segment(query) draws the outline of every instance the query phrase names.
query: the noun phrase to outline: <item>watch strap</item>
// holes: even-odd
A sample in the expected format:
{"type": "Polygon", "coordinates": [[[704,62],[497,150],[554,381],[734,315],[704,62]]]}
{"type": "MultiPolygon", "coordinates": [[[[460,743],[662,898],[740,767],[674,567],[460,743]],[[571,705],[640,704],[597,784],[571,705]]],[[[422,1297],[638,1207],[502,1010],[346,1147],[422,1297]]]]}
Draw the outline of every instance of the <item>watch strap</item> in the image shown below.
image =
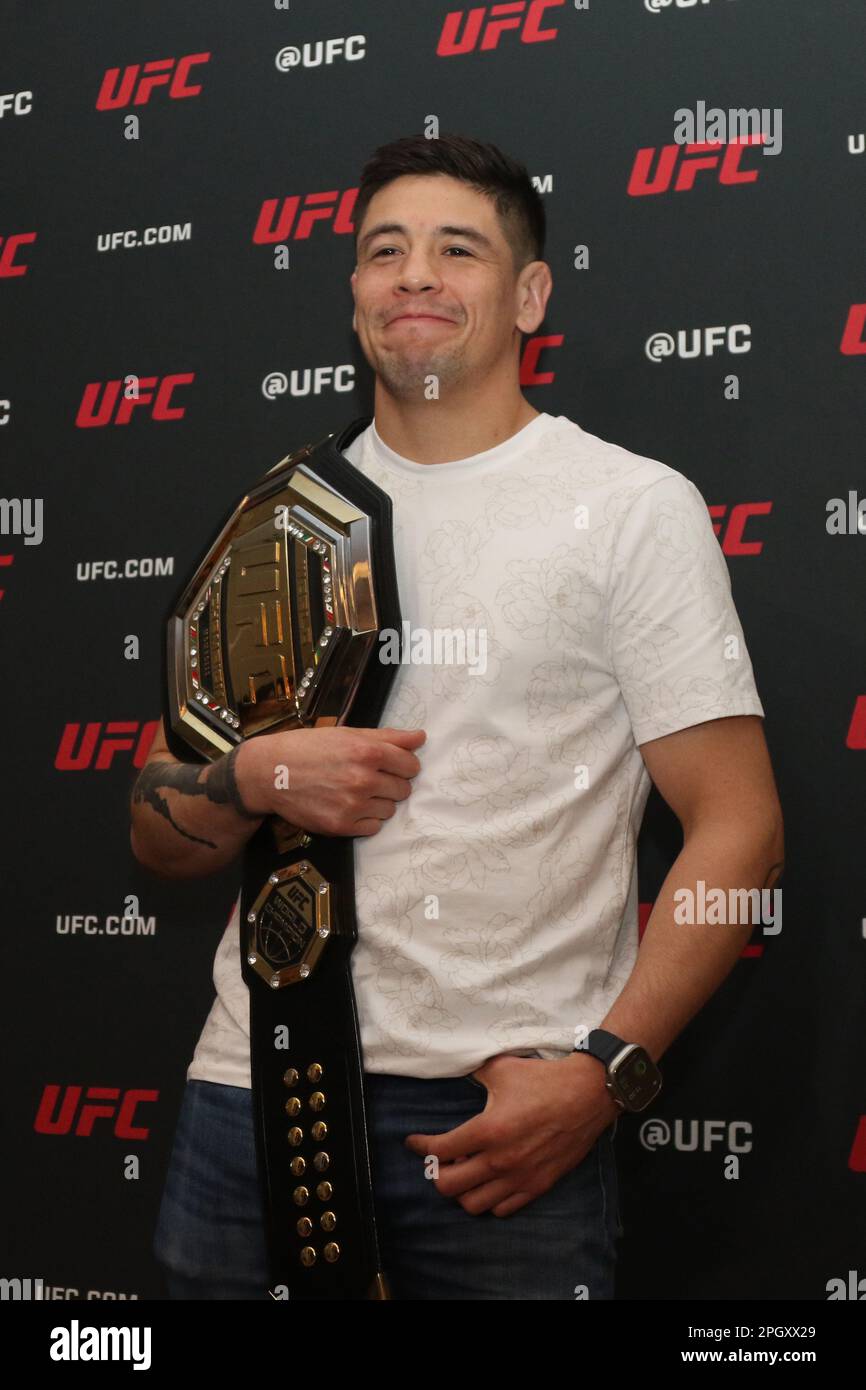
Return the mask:
{"type": "Polygon", "coordinates": [[[577,1050],[585,1050],[609,1067],[614,1057],[628,1045],[625,1041],[609,1031],[601,1029],[592,1029],[588,1036],[586,1048],[577,1050]]]}

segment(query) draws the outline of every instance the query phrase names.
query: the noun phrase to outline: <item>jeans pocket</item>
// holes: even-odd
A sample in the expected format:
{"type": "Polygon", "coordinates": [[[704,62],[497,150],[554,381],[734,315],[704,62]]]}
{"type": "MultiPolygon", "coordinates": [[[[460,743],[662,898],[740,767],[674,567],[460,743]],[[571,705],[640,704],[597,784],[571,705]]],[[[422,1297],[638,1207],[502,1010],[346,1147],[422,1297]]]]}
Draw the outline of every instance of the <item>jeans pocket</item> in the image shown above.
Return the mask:
{"type": "Polygon", "coordinates": [[[487,1089],[483,1082],[479,1080],[470,1072],[464,1075],[461,1079],[470,1082],[474,1087],[485,1093],[487,1089]]]}

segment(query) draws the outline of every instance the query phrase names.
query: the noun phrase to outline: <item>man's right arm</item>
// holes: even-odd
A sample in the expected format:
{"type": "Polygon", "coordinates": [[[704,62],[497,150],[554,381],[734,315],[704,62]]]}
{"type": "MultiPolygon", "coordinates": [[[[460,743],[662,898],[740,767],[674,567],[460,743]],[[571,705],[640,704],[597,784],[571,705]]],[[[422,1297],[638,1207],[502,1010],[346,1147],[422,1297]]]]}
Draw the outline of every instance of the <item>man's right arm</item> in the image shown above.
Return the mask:
{"type": "Polygon", "coordinates": [[[211,875],[234,861],[266,816],[274,814],[297,828],[328,835],[363,836],[375,835],[394,813],[397,802],[408,797],[421,764],[414,752],[427,738],[423,730],[338,727],[308,728],[250,738],[209,764],[180,762],[169,750],[161,722],[147,760],[134,785],[131,798],[131,848],[138,862],[153,872],[171,879],[211,875]]]}
{"type": "Polygon", "coordinates": [[[164,722],[160,724],[146,762],[133,786],[131,798],[131,848],[137,860],[145,867],[164,877],[198,877],[215,873],[233,861],[262,822],[263,816],[249,812],[241,799],[237,781],[236,762],[243,744],[211,763],[184,763],[173,755],[167,745],[164,722]]]}

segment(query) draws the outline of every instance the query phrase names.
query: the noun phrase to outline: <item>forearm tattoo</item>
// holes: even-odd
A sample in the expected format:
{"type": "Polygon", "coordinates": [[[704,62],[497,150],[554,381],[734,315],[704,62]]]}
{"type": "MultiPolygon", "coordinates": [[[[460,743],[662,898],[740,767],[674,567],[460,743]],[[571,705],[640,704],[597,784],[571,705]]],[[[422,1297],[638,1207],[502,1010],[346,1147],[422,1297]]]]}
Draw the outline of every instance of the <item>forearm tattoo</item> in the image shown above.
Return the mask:
{"type": "Polygon", "coordinates": [[[172,816],[164,791],[170,787],[185,795],[193,796],[202,795],[215,804],[229,804],[246,820],[259,820],[263,817],[248,811],[241,800],[234,769],[234,765],[240,744],[211,767],[206,780],[200,780],[208,769],[199,766],[156,761],[145,766],[140,773],[133,790],[133,802],[149,804],[159,815],[164,817],[180,835],[189,840],[214,849],[219,848],[216,843],[185,830],[172,816]]]}
{"type": "Polygon", "coordinates": [[[237,782],[234,765],[242,745],[238,745],[228,754],[223,756],[212,768],[208,780],[203,789],[211,800],[219,804],[230,802],[239,815],[248,820],[261,820],[262,816],[247,810],[241,798],[237,782]]]}

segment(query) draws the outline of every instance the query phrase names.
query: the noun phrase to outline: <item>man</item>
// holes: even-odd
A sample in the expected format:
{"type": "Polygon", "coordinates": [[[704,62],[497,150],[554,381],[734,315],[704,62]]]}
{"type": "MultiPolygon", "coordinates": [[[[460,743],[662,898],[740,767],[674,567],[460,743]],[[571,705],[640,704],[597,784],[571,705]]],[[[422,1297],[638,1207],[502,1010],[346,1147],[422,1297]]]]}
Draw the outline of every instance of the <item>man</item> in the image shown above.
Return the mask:
{"type": "MultiPolygon", "coordinates": [[[[132,847],[142,863],[167,876],[207,875],[233,861],[267,813],[314,832],[354,836],[359,934],[352,962],[369,1096],[373,1174],[384,1266],[395,1298],[512,1299],[611,1298],[619,1222],[613,1139],[620,1107],[607,1089],[605,1065],[581,1046],[588,1030],[602,1028],[658,1059],[732,969],[753,927],[677,923],[674,891],[703,883],[724,889],[767,888],[782,866],[782,821],[751,667],[725,564],[700,493],[680,472],[592,436],[566,417],[536,412],[519,391],[521,336],[539,329],[553,284],[544,251],[544,210],[525,169],[491,146],[448,135],[404,138],[378,150],[363,172],[355,215],[354,326],[375,376],[375,421],[348,447],[348,459],[392,496],[400,604],[413,633],[464,633],[463,662],[423,657],[399,667],[380,729],[306,729],[254,738],[206,768],[178,763],[159,736],[134,791],[132,847]],[[636,840],[652,780],[681,822],[685,841],[660,891],[638,952],[636,840]],[[289,765],[289,790],[275,790],[274,768],[289,765]]],[[[191,1064],[155,1245],[175,1297],[263,1297],[266,1277],[250,1114],[248,993],[240,975],[237,902],[213,967],[217,995],[191,1064]]]]}

